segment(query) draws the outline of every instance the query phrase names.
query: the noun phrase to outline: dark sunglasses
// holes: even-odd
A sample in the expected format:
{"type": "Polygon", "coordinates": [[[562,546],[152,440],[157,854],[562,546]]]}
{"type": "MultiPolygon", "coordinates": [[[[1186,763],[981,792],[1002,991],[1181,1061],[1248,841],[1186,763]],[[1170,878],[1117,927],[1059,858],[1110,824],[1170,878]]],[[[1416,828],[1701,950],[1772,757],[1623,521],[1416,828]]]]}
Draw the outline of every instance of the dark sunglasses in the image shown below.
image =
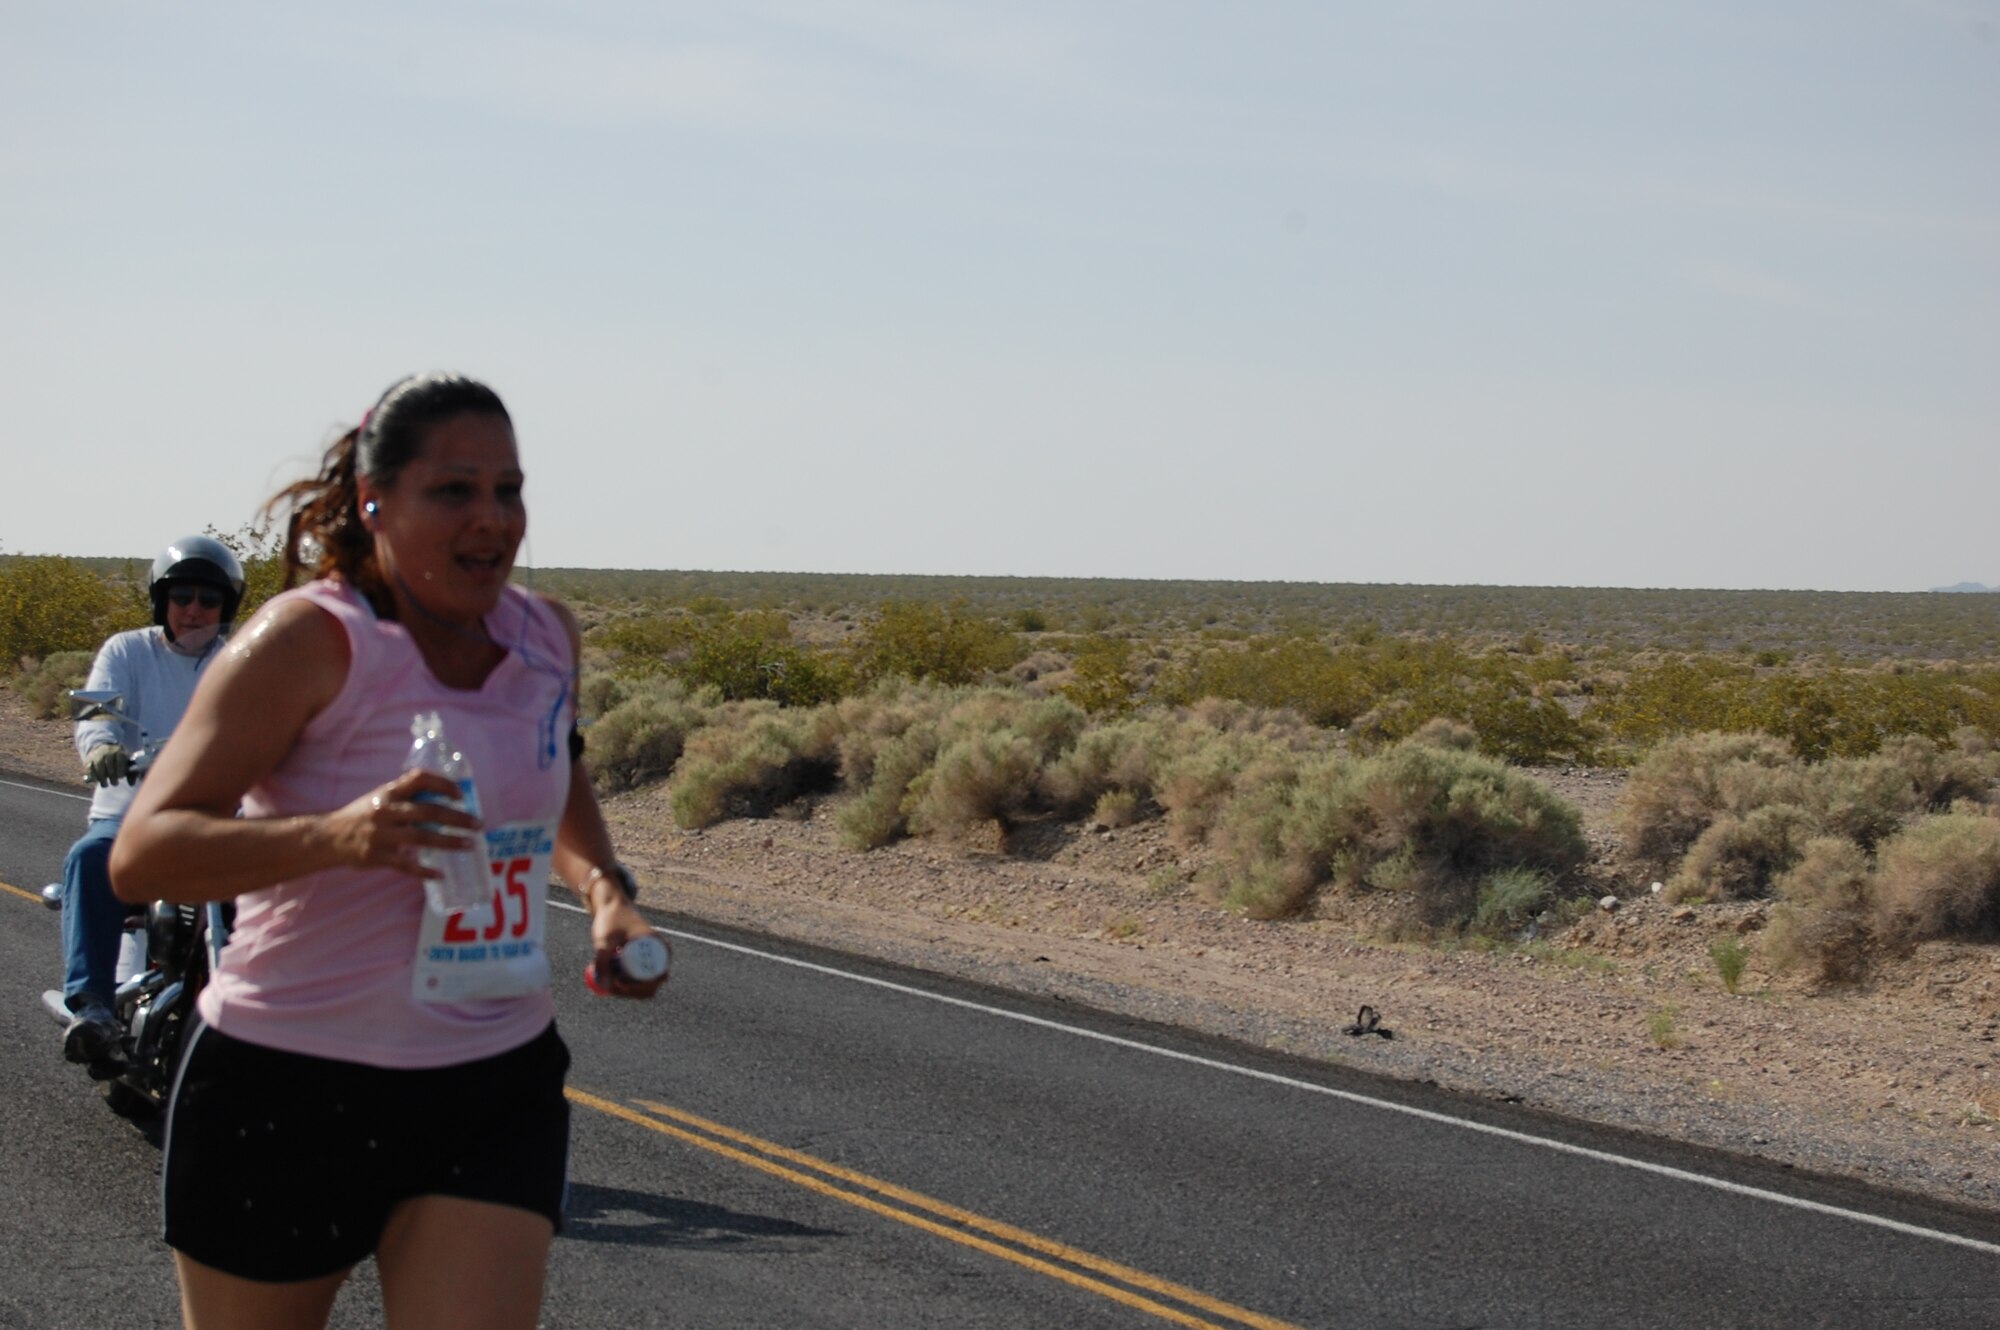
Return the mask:
{"type": "Polygon", "coordinates": [[[168,598],[175,605],[184,608],[198,601],[204,609],[217,609],[222,606],[224,598],[221,592],[210,588],[174,587],[168,590],[168,598]]]}

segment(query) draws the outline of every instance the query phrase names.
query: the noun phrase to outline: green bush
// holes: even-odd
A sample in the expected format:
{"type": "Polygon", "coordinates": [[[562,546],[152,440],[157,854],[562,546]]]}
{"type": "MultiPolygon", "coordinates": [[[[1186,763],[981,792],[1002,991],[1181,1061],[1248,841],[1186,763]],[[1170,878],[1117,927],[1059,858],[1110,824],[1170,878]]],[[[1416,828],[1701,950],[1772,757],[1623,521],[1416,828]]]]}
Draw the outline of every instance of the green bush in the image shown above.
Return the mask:
{"type": "Polygon", "coordinates": [[[1450,717],[1438,716],[1427,720],[1409,736],[1411,742],[1443,749],[1465,752],[1478,751],[1479,737],[1475,729],[1462,721],[1450,717]]]}
{"type": "Polygon", "coordinates": [[[67,691],[85,686],[95,655],[94,651],[53,651],[37,661],[26,663],[13,681],[16,688],[27,702],[32,714],[39,719],[67,719],[72,714],[67,691]]]}
{"type": "Polygon", "coordinates": [[[1539,783],[1488,757],[1405,742],[1374,757],[1356,760],[1327,755],[1304,761],[1292,780],[1274,782],[1230,804],[1216,833],[1219,850],[1235,862],[1239,904],[1257,914],[1286,913],[1300,909],[1335,873],[1407,896],[1413,920],[1425,928],[1458,928],[1474,919],[1479,887],[1503,869],[1531,869],[1558,879],[1580,867],[1588,853],[1577,810],[1539,783]]]}
{"type": "Polygon", "coordinates": [[[1834,669],[1761,673],[1745,664],[1714,657],[1675,658],[1631,673],[1620,687],[1590,707],[1585,714],[1614,737],[1639,747],[1694,731],[1760,732],[1784,741],[1800,758],[1859,757],[1876,753],[1885,742],[1906,734],[1940,741],[1968,726],[1990,735],[2000,729],[2000,693],[1989,671],[1973,674],[1938,668],[1914,668],[1898,671],[1834,669]]]}
{"type": "Polygon", "coordinates": [[[151,618],[142,588],[116,585],[68,559],[55,556],[23,556],[0,562],[0,663],[10,672],[55,652],[95,652],[105,638],[118,631],[145,626],[151,618]]]}
{"type": "Polygon", "coordinates": [[[1085,642],[1073,658],[1070,680],[1059,689],[1061,695],[1089,714],[1124,713],[1134,705],[1136,686],[1129,671],[1133,646],[1127,639],[1095,637],[1085,642]]]}
{"type": "Polygon", "coordinates": [[[841,810],[836,820],[843,843],[854,849],[876,849],[908,834],[911,788],[930,768],[937,755],[938,736],[934,723],[917,724],[878,747],[872,754],[865,783],[858,796],[841,810]]]}
{"type": "Polygon", "coordinates": [[[1093,807],[1090,821],[1099,826],[1115,829],[1132,825],[1140,819],[1141,807],[1139,798],[1133,791],[1125,789],[1111,789],[1101,794],[1093,807]]]}
{"type": "Polygon", "coordinates": [[[1795,764],[1785,743],[1762,735],[1706,732],[1672,738],[1655,746],[1632,771],[1620,799],[1617,817],[1627,854],[1641,861],[1664,865],[1679,859],[1721,813],[1746,811],[1767,791],[1774,772],[1790,770],[1795,764]]]}
{"type": "Polygon", "coordinates": [[[1885,756],[1858,758],[1834,758],[1806,768],[1801,772],[1806,805],[1812,809],[1819,831],[1848,839],[1863,849],[1871,849],[1901,826],[1903,819],[1919,806],[1917,791],[1906,766],[1885,756]]]}
{"type": "Polygon", "coordinates": [[[1775,973],[1809,965],[1816,981],[1829,984],[1855,983],[1867,973],[1871,934],[1866,916],[1856,911],[1817,908],[1781,902],[1773,911],[1765,936],[1764,949],[1768,964],[1775,973]]]}
{"type": "Polygon", "coordinates": [[[713,695],[694,699],[678,680],[654,679],[618,693],[599,689],[599,697],[612,703],[586,730],[586,759],[598,788],[610,792],[630,789],[669,777],[684,751],[688,737],[708,723],[714,706],[713,695]]]}
{"type": "Polygon", "coordinates": [[[1518,931],[1554,900],[1556,881],[1545,871],[1524,867],[1511,867],[1494,872],[1479,886],[1471,926],[1475,932],[1490,935],[1518,931]]]}
{"type": "Polygon", "coordinates": [[[2000,778],[2000,761],[1986,736],[1973,727],[1959,727],[1946,745],[1915,735],[1901,736],[1884,744],[1880,755],[1898,765],[1910,779],[1916,805],[1924,811],[1943,812],[1962,799],[1992,803],[1996,778],[2000,778]]]}
{"type": "Polygon", "coordinates": [[[1802,844],[1797,862],[1778,876],[1774,883],[1775,894],[1787,902],[1812,909],[1858,912],[1868,907],[1872,891],[1872,867],[1867,854],[1852,841],[1841,837],[1817,836],[1802,844]]]}
{"type": "Polygon", "coordinates": [[[691,689],[710,688],[727,701],[770,700],[789,707],[809,707],[831,702],[854,690],[853,667],[842,657],[793,642],[787,617],[774,611],[732,612],[711,606],[709,612],[672,615],[652,614],[616,620],[597,629],[590,638],[591,645],[609,656],[609,671],[616,676],[641,678],[663,673],[682,681],[691,689]]]}
{"type": "Polygon", "coordinates": [[[1133,796],[1135,806],[1154,797],[1157,773],[1166,759],[1171,742],[1167,725],[1156,719],[1132,719],[1110,723],[1083,732],[1069,748],[1046,767],[1042,774],[1043,794],[1052,808],[1071,817],[1093,808],[1106,795],[1117,790],[1133,796]]]}
{"type": "Polygon", "coordinates": [[[1034,741],[1016,732],[1004,729],[964,737],[940,749],[932,766],[912,783],[909,794],[908,820],[910,829],[918,835],[961,834],[986,823],[998,823],[1003,836],[1028,808],[1043,758],[1034,741]]]}
{"type": "Polygon", "coordinates": [[[1799,862],[1816,821],[1807,810],[1791,804],[1768,804],[1739,814],[1723,813],[1702,832],[1666,885],[1668,900],[1732,900],[1768,896],[1777,878],[1799,862]]]}
{"type": "Polygon", "coordinates": [[[1740,939],[1733,934],[1727,934],[1712,941],[1709,948],[1709,954],[1728,993],[1734,994],[1738,992],[1740,981],[1748,960],[1748,950],[1740,939]]]}
{"type": "Polygon", "coordinates": [[[677,825],[690,829],[707,827],[728,817],[763,816],[803,795],[832,788],[838,769],[833,750],[816,746],[817,730],[802,717],[779,712],[768,703],[735,703],[735,712],[694,735],[669,786],[669,805],[677,825]]]}
{"type": "Polygon", "coordinates": [[[1169,838],[1178,848],[1191,849],[1206,843],[1228,807],[1238,796],[1291,780],[1299,758],[1290,748],[1264,735],[1237,731],[1207,731],[1207,726],[1191,729],[1188,743],[1177,753],[1163,759],[1156,778],[1154,797],[1165,811],[1169,838]]]}
{"type": "Polygon", "coordinates": [[[1946,937],[1989,939],[2000,933],[2000,819],[1977,814],[1949,813],[1924,817],[1879,847],[1874,904],[1876,934],[1891,943],[1904,944],[1946,937]]]}
{"type": "Polygon", "coordinates": [[[968,609],[962,600],[943,607],[911,602],[887,602],[863,628],[854,649],[854,663],[859,679],[869,682],[892,675],[953,685],[969,684],[1006,669],[1022,654],[1018,639],[968,609]]]}

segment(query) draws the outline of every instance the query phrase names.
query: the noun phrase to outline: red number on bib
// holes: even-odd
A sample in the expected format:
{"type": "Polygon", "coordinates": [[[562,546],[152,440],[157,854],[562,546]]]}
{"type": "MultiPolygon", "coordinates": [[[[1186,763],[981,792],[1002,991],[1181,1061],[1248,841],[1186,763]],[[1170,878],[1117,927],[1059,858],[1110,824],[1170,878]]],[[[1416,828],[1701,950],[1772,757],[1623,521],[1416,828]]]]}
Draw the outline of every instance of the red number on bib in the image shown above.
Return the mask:
{"type": "MultiPolygon", "coordinates": [[[[514,938],[522,937],[530,930],[530,905],[529,884],[523,880],[523,874],[532,867],[533,859],[522,857],[510,861],[505,869],[506,895],[519,901],[519,915],[511,931],[514,938]]],[[[496,916],[502,913],[496,909],[496,916]]]]}
{"type": "MultiPolygon", "coordinates": [[[[464,911],[454,912],[447,917],[443,932],[443,941],[455,944],[469,943],[483,939],[489,941],[496,939],[504,929],[503,905],[500,888],[496,886],[491,903],[493,922],[483,931],[466,928],[464,911]]],[[[489,876],[500,878],[508,867],[499,861],[488,861],[489,876]]]]}

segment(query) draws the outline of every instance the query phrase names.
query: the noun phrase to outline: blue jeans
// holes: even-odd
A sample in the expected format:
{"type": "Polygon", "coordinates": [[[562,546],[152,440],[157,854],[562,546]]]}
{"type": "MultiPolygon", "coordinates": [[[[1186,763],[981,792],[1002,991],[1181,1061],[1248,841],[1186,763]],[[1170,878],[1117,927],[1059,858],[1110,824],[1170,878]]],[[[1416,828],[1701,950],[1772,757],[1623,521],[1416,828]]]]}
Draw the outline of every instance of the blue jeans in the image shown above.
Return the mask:
{"type": "Polygon", "coordinates": [[[64,891],[62,901],[62,927],[66,958],[64,997],[72,1000],[87,992],[110,1006],[115,987],[115,973],[128,907],[113,895],[108,870],[108,860],[121,818],[92,819],[85,834],[72,845],[64,863],[64,891]]]}

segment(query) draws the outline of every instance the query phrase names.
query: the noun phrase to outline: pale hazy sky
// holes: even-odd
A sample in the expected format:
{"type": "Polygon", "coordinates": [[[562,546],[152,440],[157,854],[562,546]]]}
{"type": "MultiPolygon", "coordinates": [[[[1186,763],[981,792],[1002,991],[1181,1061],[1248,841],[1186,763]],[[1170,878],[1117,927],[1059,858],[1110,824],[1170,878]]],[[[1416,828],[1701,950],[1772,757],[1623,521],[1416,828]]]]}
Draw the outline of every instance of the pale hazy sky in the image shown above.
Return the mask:
{"type": "Polygon", "coordinates": [[[2000,574],[2000,0],[1521,0],[1517,3],[831,2],[160,3],[0,0],[0,550],[136,556],[205,523],[232,530],[402,372],[446,367],[486,377],[511,404],[529,476],[532,562],[576,566],[1521,584],[1912,589],[2000,574]]]}

